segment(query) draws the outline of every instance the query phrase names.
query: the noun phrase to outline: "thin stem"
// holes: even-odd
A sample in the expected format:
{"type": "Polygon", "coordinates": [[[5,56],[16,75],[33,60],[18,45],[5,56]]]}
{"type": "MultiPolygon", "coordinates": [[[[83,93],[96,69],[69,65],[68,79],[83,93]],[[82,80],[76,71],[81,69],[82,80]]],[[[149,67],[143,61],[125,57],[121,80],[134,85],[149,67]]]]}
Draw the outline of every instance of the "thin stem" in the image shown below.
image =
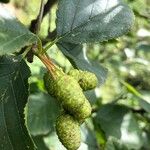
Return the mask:
{"type": "Polygon", "coordinates": [[[45,61],[47,61],[53,68],[57,68],[55,66],[48,55],[44,54],[43,57],[44,55],[45,61]]]}
{"type": "Polygon", "coordinates": [[[58,0],[48,0],[46,4],[45,4],[43,17],[49,12],[52,7],[57,1],[58,0]]]}
{"type": "MultiPolygon", "coordinates": [[[[38,15],[36,19],[34,20],[32,20],[30,27],[30,31],[38,35],[40,28],[43,17],[44,9],[44,0],[41,0],[40,10],[38,15]]],[[[27,53],[27,61],[31,63],[33,62],[34,53],[32,49],[27,53]]],[[[41,47],[42,47],[42,43],[41,45],[39,38],[38,41],[38,46],[41,47]]],[[[42,48],[39,48],[40,51],[42,48]]]]}
{"type": "Polygon", "coordinates": [[[38,35],[40,28],[43,17],[44,7],[44,0],[41,0],[41,4],[39,13],[38,17],[37,26],[36,24],[36,29],[35,33],[38,35]]]}
{"type": "Polygon", "coordinates": [[[52,46],[58,42],[62,37],[58,37],[60,38],[56,38],[54,41],[50,42],[49,43],[44,49],[43,52],[44,53],[52,46]]]}
{"type": "Polygon", "coordinates": [[[52,61],[51,62],[50,58],[46,58],[48,57],[44,54],[43,55],[35,53],[35,54],[43,63],[51,74],[53,78],[55,78],[54,73],[56,68],[52,61]]]}
{"type": "Polygon", "coordinates": [[[31,50],[32,46],[28,46],[22,54],[22,58],[25,58],[28,52],[31,50]]]}

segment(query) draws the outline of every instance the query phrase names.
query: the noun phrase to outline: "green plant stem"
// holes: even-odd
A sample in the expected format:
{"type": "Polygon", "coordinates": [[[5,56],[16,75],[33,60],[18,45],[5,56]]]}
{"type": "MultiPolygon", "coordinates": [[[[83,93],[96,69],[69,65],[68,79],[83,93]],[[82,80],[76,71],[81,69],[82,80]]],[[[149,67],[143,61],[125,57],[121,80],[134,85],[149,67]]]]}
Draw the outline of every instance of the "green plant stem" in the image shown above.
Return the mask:
{"type": "Polygon", "coordinates": [[[46,67],[49,72],[50,72],[53,77],[54,77],[54,73],[52,72],[54,72],[56,68],[54,64],[46,54],[41,54],[35,53],[35,54],[42,62],[46,67]]]}
{"type": "Polygon", "coordinates": [[[44,0],[41,0],[41,4],[39,13],[38,18],[38,20],[36,28],[35,34],[38,35],[40,28],[43,16],[44,8],[44,0]]]}
{"type": "Polygon", "coordinates": [[[28,46],[22,54],[22,58],[25,58],[28,52],[31,50],[32,46],[28,46]]]}
{"type": "Polygon", "coordinates": [[[49,42],[47,46],[46,46],[42,52],[43,53],[44,53],[51,47],[58,42],[61,38],[62,37],[58,38],[57,38],[53,41],[49,42]]]}

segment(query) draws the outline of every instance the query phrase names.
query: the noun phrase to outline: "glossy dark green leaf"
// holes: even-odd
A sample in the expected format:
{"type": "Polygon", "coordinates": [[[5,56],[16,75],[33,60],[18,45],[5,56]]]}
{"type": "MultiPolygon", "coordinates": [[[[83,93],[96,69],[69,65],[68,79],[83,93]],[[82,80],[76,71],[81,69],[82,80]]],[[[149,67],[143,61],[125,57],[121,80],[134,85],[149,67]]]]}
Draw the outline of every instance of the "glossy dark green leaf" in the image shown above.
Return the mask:
{"type": "Polygon", "coordinates": [[[136,119],[132,112],[131,113],[128,107],[121,105],[108,104],[103,106],[102,106],[98,112],[95,118],[95,122],[97,122],[97,123],[105,133],[107,138],[108,138],[111,136],[112,136],[118,139],[130,149],[136,148],[134,149],[140,149],[143,144],[142,132],[136,119]]]}
{"type": "Polygon", "coordinates": [[[128,32],[130,28],[131,28],[133,23],[134,17],[133,13],[129,7],[120,0],[92,0],[94,1],[88,0],[59,0],[58,7],[56,25],[57,23],[57,32],[58,36],[63,37],[62,40],[67,42],[76,43],[80,43],[93,42],[100,41],[100,42],[119,37],[128,32]]]}
{"type": "Polygon", "coordinates": [[[10,13],[4,6],[0,5],[0,55],[6,54],[10,54],[15,52],[19,52],[20,51],[22,47],[29,45],[37,41],[37,40],[36,36],[32,33],[22,24],[12,15],[10,13]]]}
{"type": "Polygon", "coordinates": [[[98,79],[99,79],[99,83],[103,83],[105,80],[107,76],[107,69],[106,69],[99,64],[100,63],[90,61],[86,56],[86,49],[84,49],[82,45],[78,44],[64,43],[57,43],[57,45],[64,54],[70,61],[74,67],[82,70],[85,70],[95,73],[98,79]]]}
{"type": "Polygon", "coordinates": [[[58,102],[57,104],[57,100],[53,98],[49,95],[45,93],[39,92],[40,93],[35,93],[31,95],[30,94],[29,100],[27,106],[27,122],[28,128],[31,134],[35,136],[40,135],[45,135],[52,131],[54,131],[55,127],[55,121],[60,112],[60,108],[58,102]]]}
{"type": "Polygon", "coordinates": [[[25,125],[24,112],[24,108],[27,102],[28,96],[28,77],[30,76],[30,72],[28,67],[27,66],[24,61],[17,57],[9,56],[1,56],[0,59],[0,149],[3,150],[34,150],[35,148],[33,143],[28,133],[27,129],[25,125]]]}

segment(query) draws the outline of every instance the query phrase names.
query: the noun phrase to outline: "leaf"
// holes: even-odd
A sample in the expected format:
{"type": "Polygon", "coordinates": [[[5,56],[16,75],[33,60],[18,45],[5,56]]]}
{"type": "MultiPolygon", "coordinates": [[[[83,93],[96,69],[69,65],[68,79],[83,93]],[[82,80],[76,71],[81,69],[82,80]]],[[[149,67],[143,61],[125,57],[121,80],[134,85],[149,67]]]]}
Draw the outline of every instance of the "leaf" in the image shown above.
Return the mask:
{"type": "Polygon", "coordinates": [[[32,136],[33,139],[36,145],[38,150],[49,150],[44,142],[44,136],[38,136],[34,137],[32,136]]]}
{"type": "Polygon", "coordinates": [[[41,92],[37,93],[35,93],[31,95],[30,94],[29,100],[27,106],[27,123],[30,133],[34,136],[41,135],[45,135],[49,133],[50,132],[54,131],[55,121],[57,117],[59,114],[60,107],[59,106],[56,99],[53,98],[49,95],[45,93],[41,92]]]}
{"type": "MultiPolygon", "coordinates": [[[[88,150],[98,150],[99,148],[99,146],[96,138],[93,124],[91,119],[87,119],[85,123],[83,125],[82,123],[81,130],[82,141],[88,148],[88,150]]],[[[84,145],[81,145],[80,149],[82,149],[80,150],[84,149],[84,145]]]]}
{"type": "Polygon", "coordinates": [[[120,82],[127,88],[129,92],[140,98],[143,96],[133,87],[133,86],[126,82],[122,81],[120,82]]]}
{"type": "Polygon", "coordinates": [[[117,139],[113,137],[110,137],[107,142],[105,148],[105,150],[128,150],[128,148],[121,142],[117,139]]]}
{"type": "Polygon", "coordinates": [[[148,150],[150,147],[150,141],[149,143],[150,136],[150,132],[148,128],[148,131],[143,131],[143,136],[144,140],[143,149],[148,150]]]}
{"type": "Polygon", "coordinates": [[[133,23],[134,17],[133,13],[129,7],[120,0],[66,0],[59,0],[58,8],[57,13],[56,28],[57,26],[57,33],[59,37],[62,37],[62,41],[73,43],[79,43],[94,42],[98,41],[100,42],[119,37],[128,32],[131,27],[132,27],[133,23]]]}
{"type": "Polygon", "coordinates": [[[111,136],[112,136],[118,139],[130,149],[140,149],[143,144],[142,132],[141,129],[140,129],[137,121],[133,114],[128,110],[130,109],[122,105],[118,105],[108,104],[107,105],[103,105],[98,112],[95,118],[94,119],[101,128],[105,133],[107,138],[108,138],[111,136]]]}
{"type": "Polygon", "coordinates": [[[130,84],[126,82],[122,81],[121,82],[127,89],[127,90],[138,98],[138,101],[140,105],[143,109],[149,113],[150,113],[150,100],[147,98],[146,98],[139,92],[130,84]]]}
{"type": "Polygon", "coordinates": [[[22,24],[13,16],[8,12],[3,5],[0,5],[0,39],[0,55],[9,54],[16,52],[19,52],[23,47],[31,44],[37,41],[37,40],[36,36],[32,33],[22,24]]]}
{"type": "Polygon", "coordinates": [[[91,105],[95,104],[97,100],[97,96],[95,90],[94,88],[94,90],[84,91],[84,93],[86,97],[89,101],[91,104],[91,105]]]}
{"type": "Polygon", "coordinates": [[[63,43],[59,43],[61,42],[57,43],[57,45],[59,48],[70,61],[74,67],[82,70],[85,70],[95,73],[99,81],[99,83],[103,83],[105,80],[107,76],[107,70],[98,63],[89,61],[87,57],[86,56],[86,52],[82,45],[80,44],[63,43]]]}
{"type": "Polygon", "coordinates": [[[46,138],[45,136],[44,140],[48,148],[52,150],[66,150],[66,149],[61,143],[59,140],[57,135],[56,132],[54,132],[50,133],[46,138]]]}
{"type": "Polygon", "coordinates": [[[147,54],[150,52],[150,44],[146,43],[142,42],[144,43],[141,42],[140,44],[139,42],[136,48],[137,51],[142,51],[147,54]]]}
{"type": "Polygon", "coordinates": [[[0,149],[5,150],[13,150],[11,149],[18,150],[34,150],[35,148],[25,125],[24,114],[24,108],[28,98],[28,77],[30,76],[30,72],[28,67],[27,66],[24,61],[17,57],[9,56],[1,56],[0,59],[0,149]]]}
{"type": "MultiPolygon", "coordinates": [[[[145,0],[141,1],[142,0],[137,0],[135,1],[131,1],[127,2],[130,3],[130,7],[133,9],[136,14],[136,17],[144,17],[145,16],[146,18],[146,12],[148,11],[149,5],[150,4],[147,4],[145,0]]],[[[148,18],[148,13],[147,16],[148,18]]]]}

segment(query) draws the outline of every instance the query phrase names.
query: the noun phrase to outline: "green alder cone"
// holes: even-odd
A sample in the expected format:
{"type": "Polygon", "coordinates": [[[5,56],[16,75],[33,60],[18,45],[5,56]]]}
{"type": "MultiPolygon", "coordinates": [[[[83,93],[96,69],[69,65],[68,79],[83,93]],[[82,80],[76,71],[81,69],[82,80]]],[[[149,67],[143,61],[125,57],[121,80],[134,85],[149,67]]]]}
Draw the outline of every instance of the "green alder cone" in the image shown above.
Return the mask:
{"type": "Polygon", "coordinates": [[[87,114],[91,115],[92,109],[90,104],[88,100],[85,100],[84,104],[78,109],[76,111],[76,117],[77,115],[76,119],[77,117],[80,124],[81,123],[82,124],[87,117],[87,114]]]}
{"type": "Polygon", "coordinates": [[[98,80],[95,74],[87,71],[83,71],[75,69],[71,70],[68,74],[76,79],[83,90],[85,91],[93,89],[97,86],[98,82],[98,80]]]}
{"type": "Polygon", "coordinates": [[[61,71],[57,71],[57,73],[55,73],[55,78],[52,77],[48,71],[44,76],[44,83],[47,90],[49,94],[56,98],[62,105],[64,109],[74,116],[74,117],[80,121],[80,119],[83,120],[90,116],[91,114],[91,107],[82,90],[80,86],[76,80],[72,77],[68,75],[67,75],[61,71]]]}
{"type": "Polygon", "coordinates": [[[56,132],[58,136],[59,139],[64,146],[69,150],[76,150],[80,147],[81,141],[81,136],[79,124],[77,120],[76,120],[71,116],[67,114],[63,114],[59,116],[56,121],[56,132]]]}
{"type": "Polygon", "coordinates": [[[74,80],[75,78],[78,82],[79,81],[81,77],[80,76],[80,71],[76,69],[71,69],[68,73],[68,75],[72,76],[73,78],[74,76],[74,80]]]}

